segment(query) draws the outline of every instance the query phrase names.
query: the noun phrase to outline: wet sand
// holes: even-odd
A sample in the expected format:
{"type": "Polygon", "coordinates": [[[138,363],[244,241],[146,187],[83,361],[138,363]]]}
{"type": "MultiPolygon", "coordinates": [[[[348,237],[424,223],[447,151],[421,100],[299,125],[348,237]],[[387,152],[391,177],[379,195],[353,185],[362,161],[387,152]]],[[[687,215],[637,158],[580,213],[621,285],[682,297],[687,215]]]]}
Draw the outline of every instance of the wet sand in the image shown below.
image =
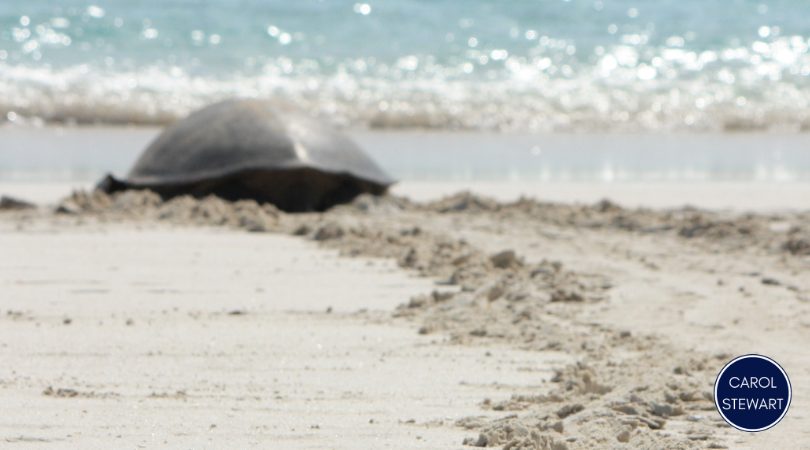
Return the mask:
{"type": "Polygon", "coordinates": [[[363,198],[323,214],[288,215],[247,203],[234,205],[215,199],[161,201],[149,193],[125,193],[113,197],[78,195],[63,202],[60,215],[52,207],[0,213],[4,295],[0,352],[8,363],[0,375],[6,400],[0,437],[21,447],[167,445],[369,448],[462,448],[462,443],[500,447],[555,448],[800,448],[810,439],[805,428],[810,367],[804,348],[810,325],[810,215],[791,212],[747,214],[690,210],[634,210],[606,202],[584,206],[526,201],[506,203],[463,194],[426,204],[398,198],[363,198]],[[756,351],[778,360],[792,378],[795,399],[785,420],[770,431],[751,436],[729,428],[720,418],[711,400],[712,383],[722,365],[735,356],[756,351]]]}
{"type": "MultiPolygon", "coordinates": [[[[473,183],[478,182],[544,183],[723,182],[774,182],[779,183],[810,182],[810,156],[806,150],[810,142],[808,133],[769,133],[763,132],[675,134],[540,134],[373,130],[345,130],[384,170],[400,181],[473,183]]],[[[162,130],[156,127],[81,126],[72,127],[46,126],[42,127],[5,125],[0,127],[0,142],[4,143],[0,157],[0,182],[27,182],[56,181],[78,183],[95,183],[108,172],[124,176],[147,146],[162,130]]]]}

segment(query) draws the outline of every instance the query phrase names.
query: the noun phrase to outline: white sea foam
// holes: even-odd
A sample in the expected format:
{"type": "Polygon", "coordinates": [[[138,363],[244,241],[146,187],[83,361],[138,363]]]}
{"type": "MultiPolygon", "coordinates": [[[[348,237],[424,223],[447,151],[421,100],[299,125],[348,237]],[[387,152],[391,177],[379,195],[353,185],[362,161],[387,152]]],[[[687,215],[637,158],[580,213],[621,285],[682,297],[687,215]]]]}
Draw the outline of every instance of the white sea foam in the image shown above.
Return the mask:
{"type": "Polygon", "coordinates": [[[714,52],[691,52],[678,47],[663,47],[643,58],[637,47],[620,45],[595,56],[593,64],[576,64],[563,46],[552,43],[533,57],[510,55],[504,50],[492,50],[488,56],[473,50],[454,64],[439,64],[430,56],[408,55],[389,65],[371,58],[349,59],[330,65],[314,60],[281,58],[253,60],[250,70],[223,75],[192,75],[183,67],[157,64],[127,71],[85,64],[58,69],[0,62],[0,114],[19,123],[32,118],[40,121],[167,124],[206,104],[229,97],[279,98],[291,101],[342,126],[391,128],[410,127],[515,131],[715,131],[753,129],[803,130],[810,125],[806,110],[810,99],[810,59],[804,39],[784,39],[714,52]]]}
{"type": "MultiPolygon", "coordinates": [[[[441,6],[396,0],[383,4],[325,2],[317,7],[333,14],[327,21],[306,5],[287,6],[282,0],[247,1],[244,9],[234,10],[223,0],[212,0],[210,23],[187,11],[175,11],[156,1],[145,1],[139,9],[104,3],[48,12],[44,0],[31,0],[42,7],[21,7],[11,22],[0,17],[0,118],[22,125],[49,122],[167,124],[204,105],[229,97],[281,98],[297,104],[344,127],[470,129],[505,131],[552,132],[590,131],[651,132],[757,130],[800,131],[810,127],[807,107],[810,100],[810,29],[787,16],[769,16],[779,10],[739,10],[737,20],[716,24],[711,13],[718,5],[697,8],[697,0],[617,9],[600,1],[585,8],[571,2],[514,1],[509,8],[496,8],[484,0],[449,1],[441,6]],[[691,19],[675,23],[661,19],[675,13],[691,19]],[[803,34],[786,35],[789,26],[803,34]]],[[[790,11],[803,11],[809,8],[795,3],[790,11]]]]}

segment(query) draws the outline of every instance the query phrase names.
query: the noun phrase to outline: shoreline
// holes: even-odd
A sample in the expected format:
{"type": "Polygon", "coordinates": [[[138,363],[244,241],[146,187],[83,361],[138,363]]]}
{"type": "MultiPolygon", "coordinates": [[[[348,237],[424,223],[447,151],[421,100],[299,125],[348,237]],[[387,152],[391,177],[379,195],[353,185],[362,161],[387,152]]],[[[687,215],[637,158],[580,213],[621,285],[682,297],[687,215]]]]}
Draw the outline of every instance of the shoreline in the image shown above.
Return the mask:
{"type": "MultiPolygon", "coordinates": [[[[512,182],[527,183],[552,182],[810,182],[810,155],[805,150],[810,144],[810,133],[786,133],[578,134],[538,134],[405,130],[345,130],[346,134],[357,142],[381,167],[395,178],[405,182],[512,182]]],[[[94,182],[110,172],[123,177],[142,152],[162,129],[153,127],[0,127],[0,137],[4,142],[4,150],[0,155],[0,182],[31,181],[94,182]]]]}

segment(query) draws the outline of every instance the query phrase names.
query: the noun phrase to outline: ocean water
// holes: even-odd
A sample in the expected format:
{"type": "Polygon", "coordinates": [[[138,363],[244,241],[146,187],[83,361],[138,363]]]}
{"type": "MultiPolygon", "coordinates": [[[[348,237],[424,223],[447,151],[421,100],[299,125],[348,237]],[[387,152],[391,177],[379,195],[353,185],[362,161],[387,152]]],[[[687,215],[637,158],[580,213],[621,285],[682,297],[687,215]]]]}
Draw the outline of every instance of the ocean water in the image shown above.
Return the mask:
{"type": "Polygon", "coordinates": [[[749,1],[745,0],[360,0],[231,0],[29,0],[0,2],[0,119],[19,124],[68,123],[167,124],[206,104],[228,97],[284,98],[340,126],[352,128],[418,128],[532,133],[561,132],[719,132],[745,130],[796,132],[809,128],[810,74],[810,2],[798,0],[749,1]]]}

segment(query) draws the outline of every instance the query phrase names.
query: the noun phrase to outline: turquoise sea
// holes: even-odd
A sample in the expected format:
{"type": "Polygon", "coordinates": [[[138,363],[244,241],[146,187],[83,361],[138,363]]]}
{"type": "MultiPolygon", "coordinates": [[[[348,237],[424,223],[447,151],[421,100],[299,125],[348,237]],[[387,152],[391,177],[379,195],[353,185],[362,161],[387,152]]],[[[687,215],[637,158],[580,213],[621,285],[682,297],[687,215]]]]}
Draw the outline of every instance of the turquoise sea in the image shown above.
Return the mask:
{"type": "Polygon", "coordinates": [[[810,97],[810,2],[791,0],[756,1],[738,0],[490,0],[302,0],[292,1],[270,0],[28,0],[0,3],[0,118],[18,123],[65,123],[166,124],[205,104],[231,96],[287,98],[341,126],[356,128],[414,128],[484,130],[512,132],[651,132],[764,130],[794,132],[810,127],[807,108],[810,97]]]}

